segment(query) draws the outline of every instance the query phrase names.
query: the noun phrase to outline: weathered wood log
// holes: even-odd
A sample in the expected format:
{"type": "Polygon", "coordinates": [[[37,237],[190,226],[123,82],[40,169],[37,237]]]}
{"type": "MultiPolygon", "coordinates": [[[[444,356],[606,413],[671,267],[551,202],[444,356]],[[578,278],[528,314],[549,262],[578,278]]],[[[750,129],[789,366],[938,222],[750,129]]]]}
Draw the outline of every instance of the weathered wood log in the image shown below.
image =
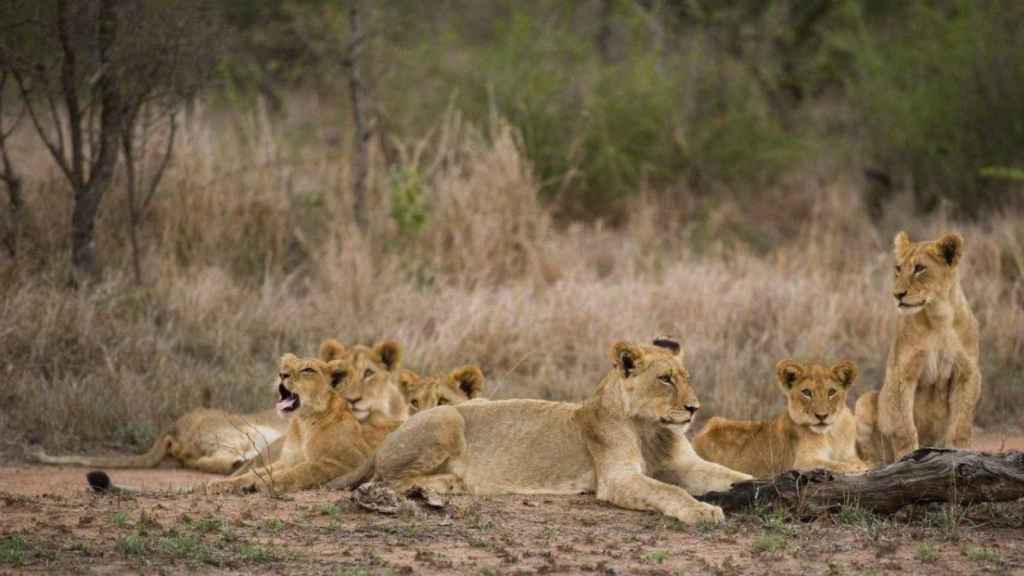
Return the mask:
{"type": "Polygon", "coordinates": [[[907,505],[940,502],[967,504],[1016,500],[1024,496],[1024,453],[1015,451],[997,454],[960,450],[926,448],[919,449],[890,465],[858,475],[844,475],[822,470],[806,472],[789,471],[771,480],[755,480],[735,484],[729,491],[708,493],[698,499],[721,506],[727,512],[756,506],[783,505],[802,515],[812,515],[836,510],[845,505],[854,505],[878,513],[893,513],[907,505]]]}

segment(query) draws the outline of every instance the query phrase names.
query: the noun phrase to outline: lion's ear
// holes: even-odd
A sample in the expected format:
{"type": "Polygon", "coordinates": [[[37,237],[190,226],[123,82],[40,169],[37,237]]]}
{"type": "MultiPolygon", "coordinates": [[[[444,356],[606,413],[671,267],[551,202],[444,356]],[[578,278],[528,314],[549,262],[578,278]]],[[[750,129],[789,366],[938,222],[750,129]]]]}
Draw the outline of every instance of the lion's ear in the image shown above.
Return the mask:
{"type": "Polygon", "coordinates": [[[894,255],[898,258],[902,256],[904,252],[908,249],[911,243],[908,236],[905,231],[901,231],[896,234],[893,244],[894,255]]]}
{"type": "Polygon", "coordinates": [[[855,382],[858,377],[859,373],[858,369],[852,361],[844,360],[833,366],[832,371],[836,378],[845,389],[849,389],[855,382]]]}
{"type": "Polygon", "coordinates": [[[956,267],[961,258],[963,251],[964,240],[959,234],[951,233],[943,236],[936,243],[940,257],[951,267],[956,267]]]}
{"type": "Polygon", "coordinates": [[[399,369],[401,358],[401,347],[396,341],[387,340],[377,344],[374,349],[374,352],[386,369],[393,372],[399,369]]]}
{"type": "Polygon", "coordinates": [[[481,369],[475,365],[467,365],[454,370],[450,375],[450,382],[455,386],[470,399],[478,397],[482,392],[484,385],[484,375],[481,369]]]}
{"type": "Polygon", "coordinates": [[[613,364],[620,371],[624,377],[631,377],[642,364],[644,353],[640,347],[632,343],[621,341],[613,345],[611,353],[613,364]]]}
{"type": "Polygon", "coordinates": [[[298,357],[292,353],[286,353],[280,357],[279,364],[280,367],[284,368],[287,364],[298,360],[298,357]]]}
{"type": "Polygon", "coordinates": [[[338,360],[347,355],[348,353],[347,348],[338,341],[334,339],[327,339],[322,341],[319,348],[319,356],[322,361],[327,362],[338,360]]]}
{"type": "Polygon", "coordinates": [[[350,373],[349,366],[344,362],[340,360],[335,360],[327,363],[327,371],[331,387],[336,389],[346,381],[350,373]]]}
{"type": "Polygon", "coordinates": [[[408,399],[420,384],[420,377],[415,372],[405,369],[401,369],[399,376],[399,385],[404,396],[408,399]]]}
{"type": "Polygon", "coordinates": [[[800,379],[804,372],[804,367],[797,361],[790,359],[785,359],[778,362],[776,366],[776,370],[778,381],[784,391],[789,391],[796,382],[800,379]]]}
{"type": "Polygon", "coordinates": [[[657,347],[665,349],[671,352],[678,357],[682,357],[682,350],[681,345],[676,339],[665,337],[658,337],[653,340],[653,345],[657,347]]]}

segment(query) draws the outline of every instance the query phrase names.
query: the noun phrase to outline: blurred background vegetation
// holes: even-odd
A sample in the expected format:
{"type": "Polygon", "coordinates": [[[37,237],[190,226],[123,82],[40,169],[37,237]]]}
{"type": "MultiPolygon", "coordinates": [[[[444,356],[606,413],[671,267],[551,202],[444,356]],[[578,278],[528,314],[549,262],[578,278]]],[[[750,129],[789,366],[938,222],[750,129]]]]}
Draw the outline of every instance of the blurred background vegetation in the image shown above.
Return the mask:
{"type": "Polygon", "coordinates": [[[1007,0],[458,0],[366,2],[358,0],[0,0],[0,368],[8,383],[0,392],[0,430],[56,445],[116,440],[144,445],[160,427],[208,398],[219,408],[250,410],[269,406],[274,359],[286,351],[312,355],[322,337],[356,343],[391,337],[405,344],[408,368],[435,374],[469,362],[482,364],[491,397],[582,398],[607,370],[607,347],[613,340],[681,335],[707,414],[760,418],[780,405],[771,367],[783,356],[845,358],[857,361],[863,378],[854,394],[879,386],[889,343],[890,245],[899,228],[922,240],[955,228],[968,239],[963,287],[981,323],[985,390],[977,421],[984,426],[1024,425],[1015,407],[1024,399],[1024,22],[1024,1],[1007,0]]]}
{"type": "MultiPolygon", "coordinates": [[[[649,188],[668,193],[680,187],[701,194],[758,189],[825,157],[858,175],[866,170],[868,201],[877,211],[894,189],[912,189],[916,208],[924,213],[944,206],[959,216],[971,217],[1021,202],[1020,182],[1002,170],[1024,167],[1024,6],[1014,0],[719,0],[443,1],[436,2],[392,1],[368,8],[366,66],[376,125],[383,137],[424,135],[451,106],[478,126],[497,113],[518,128],[547,199],[567,218],[617,218],[627,198],[649,188]]],[[[214,92],[234,106],[259,96],[280,112],[294,90],[313,90],[344,102],[347,4],[326,0],[294,0],[270,4],[240,0],[222,0],[223,14],[231,42],[220,65],[221,81],[214,92]]],[[[343,131],[348,121],[343,108],[335,124],[343,131]]]]}

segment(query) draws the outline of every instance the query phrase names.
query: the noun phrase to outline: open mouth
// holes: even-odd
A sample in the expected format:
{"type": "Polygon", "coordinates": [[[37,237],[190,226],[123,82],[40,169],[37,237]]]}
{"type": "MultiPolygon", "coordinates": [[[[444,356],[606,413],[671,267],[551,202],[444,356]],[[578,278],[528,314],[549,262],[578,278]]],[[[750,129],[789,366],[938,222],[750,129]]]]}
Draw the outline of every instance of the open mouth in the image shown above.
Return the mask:
{"type": "Polygon", "coordinates": [[[276,405],[277,412],[284,414],[292,412],[300,406],[300,400],[299,396],[287,388],[283,384],[279,384],[280,401],[276,405]]]}
{"type": "Polygon", "coordinates": [[[692,418],[684,420],[677,420],[667,417],[662,417],[658,420],[664,425],[669,426],[684,426],[690,424],[692,418]]]}

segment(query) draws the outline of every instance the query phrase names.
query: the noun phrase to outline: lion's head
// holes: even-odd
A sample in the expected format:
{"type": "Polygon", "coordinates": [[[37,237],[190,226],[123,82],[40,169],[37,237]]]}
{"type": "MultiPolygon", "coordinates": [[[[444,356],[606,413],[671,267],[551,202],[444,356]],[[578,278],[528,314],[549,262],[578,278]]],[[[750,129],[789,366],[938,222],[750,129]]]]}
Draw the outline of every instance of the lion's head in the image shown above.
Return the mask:
{"type": "Polygon", "coordinates": [[[947,300],[953,287],[959,280],[957,271],[964,249],[963,237],[956,233],[946,234],[937,240],[912,243],[905,232],[900,231],[894,239],[895,272],[893,293],[897,308],[901,314],[913,314],[922,310],[930,303],[947,300]]]}
{"type": "Polygon", "coordinates": [[[475,365],[467,365],[451,371],[448,375],[437,377],[422,377],[411,371],[401,370],[400,381],[402,390],[412,412],[417,412],[437,406],[458,404],[479,397],[483,391],[484,381],[484,376],[480,368],[475,365]]]}
{"type": "Polygon", "coordinates": [[[679,427],[684,431],[689,427],[700,405],[696,395],[690,384],[689,375],[684,366],[682,349],[678,342],[665,338],[659,338],[651,345],[642,345],[626,342],[618,342],[611,348],[611,357],[614,367],[610,376],[622,392],[621,405],[626,415],[632,418],[668,426],[679,427]]]}
{"type": "Polygon", "coordinates": [[[330,406],[331,400],[336,394],[335,390],[341,383],[350,369],[346,360],[342,359],[325,362],[316,358],[300,358],[290,353],[280,357],[277,389],[281,399],[276,404],[277,411],[283,416],[292,414],[305,415],[316,414],[326,411],[330,406]]]}
{"type": "Polygon", "coordinates": [[[384,416],[390,419],[402,421],[408,418],[409,412],[403,395],[399,386],[401,350],[400,345],[392,341],[382,341],[371,348],[360,345],[346,347],[333,339],[324,341],[320,347],[320,358],[324,361],[339,358],[348,359],[350,367],[339,388],[357,419],[364,423],[373,413],[384,416]]]}
{"type": "Polygon", "coordinates": [[[830,368],[819,364],[803,364],[795,360],[787,359],[777,363],[776,370],[779,385],[786,396],[789,416],[797,425],[804,426],[816,433],[822,434],[828,431],[846,405],[847,392],[856,380],[858,375],[858,368],[850,361],[842,361],[830,368]]]}

